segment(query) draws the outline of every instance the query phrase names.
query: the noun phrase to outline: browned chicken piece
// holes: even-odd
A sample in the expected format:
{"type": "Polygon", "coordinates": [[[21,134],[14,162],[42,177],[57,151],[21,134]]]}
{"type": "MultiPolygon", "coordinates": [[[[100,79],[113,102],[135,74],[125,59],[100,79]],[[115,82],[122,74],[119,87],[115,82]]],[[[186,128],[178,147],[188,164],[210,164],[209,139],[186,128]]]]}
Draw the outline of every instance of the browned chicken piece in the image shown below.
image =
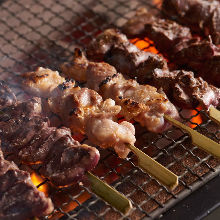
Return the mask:
{"type": "MultiPolygon", "coordinates": [[[[122,109],[120,113],[128,120],[133,119],[139,122],[141,125],[146,127],[149,131],[156,132],[161,132],[168,128],[169,124],[164,120],[164,114],[167,114],[174,118],[178,118],[178,112],[174,106],[169,102],[165,95],[158,92],[156,88],[148,85],[141,85],[134,80],[128,80],[123,77],[122,74],[118,73],[114,67],[106,63],[89,62],[82,53],[78,53],[78,48],[73,59],[83,60],[88,64],[83,66],[85,68],[82,72],[86,72],[87,82],[87,86],[92,89],[94,89],[100,93],[104,99],[110,98],[115,100],[116,104],[120,105],[122,109]]],[[[72,70],[76,69],[77,71],[78,67],[74,67],[77,62],[72,62],[72,70]]],[[[72,75],[76,75],[78,73],[72,73],[72,75]]]]}
{"type": "Polygon", "coordinates": [[[84,82],[86,82],[86,72],[87,66],[88,64],[87,59],[84,55],[80,49],[76,49],[78,50],[75,50],[76,58],[75,57],[73,58],[71,63],[67,62],[63,63],[60,67],[63,73],[64,72],[65,72],[67,77],[74,79],[77,81],[84,82]],[[80,59],[77,58],[80,57],[80,59]]]}
{"type": "MultiPolygon", "coordinates": [[[[129,143],[133,145],[136,141],[135,136],[134,126],[128,122],[120,124],[116,122],[118,113],[121,111],[121,106],[115,105],[115,101],[111,99],[106,99],[104,102],[102,98],[96,91],[86,88],[74,87],[75,83],[71,80],[63,83],[58,86],[49,94],[48,105],[51,111],[59,115],[61,118],[65,126],[69,127],[72,131],[88,135],[89,141],[96,145],[103,147],[114,147],[116,151],[120,157],[125,158],[129,152],[127,148],[126,144],[129,143]]],[[[39,92],[38,97],[42,94],[40,89],[42,85],[38,84],[33,86],[38,88],[39,92]]],[[[24,83],[25,87],[29,83],[24,83]]]]}
{"type": "Polygon", "coordinates": [[[87,81],[87,87],[96,91],[100,90],[99,89],[99,84],[108,77],[113,75],[117,73],[116,69],[104,62],[93,62],[89,61],[85,55],[79,48],[75,48],[73,56],[71,62],[66,62],[60,66],[63,73],[69,78],[83,83],[87,81]],[[88,74],[89,74],[93,75],[92,76],[91,78],[88,74]],[[90,78],[89,82],[86,78],[90,78]],[[93,74],[93,71],[95,71],[95,74],[93,74]]]}
{"type": "Polygon", "coordinates": [[[23,79],[24,86],[25,84],[24,89],[33,94],[33,95],[37,95],[41,97],[48,98],[50,94],[50,92],[60,84],[64,82],[65,80],[65,78],[61,77],[57,71],[53,71],[49,69],[45,69],[45,68],[40,67],[36,69],[36,71],[24,73],[22,76],[24,80],[23,79]]]}
{"type": "Polygon", "coordinates": [[[131,43],[129,41],[126,36],[116,29],[107,29],[99,35],[92,42],[89,46],[87,50],[87,54],[89,59],[93,61],[104,61],[114,66],[117,71],[132,78],[137,78],[138,82],[143,83],[148,83],[152,78],[152,73],[155,68],[167,69],[167,63],[165,59],[159,55],[148,52],[141,50],[131,43]]]}
{"type": "Polygon", "coordinates": [[[163,89],[170,99],[175,101],[180,107],[187,108],[194,108],[200,104],[205,109],[209,109],[210,106],[218,106],[220,101],[220,89],[213,86],[209,84],[200,77],[196,78],[194,77],[194,73],[192,72],[181,70],[177,70],[172,72],[160,70],[161,69],[156,69],[154,75],[154,82],[157,87],[163,89]]]}

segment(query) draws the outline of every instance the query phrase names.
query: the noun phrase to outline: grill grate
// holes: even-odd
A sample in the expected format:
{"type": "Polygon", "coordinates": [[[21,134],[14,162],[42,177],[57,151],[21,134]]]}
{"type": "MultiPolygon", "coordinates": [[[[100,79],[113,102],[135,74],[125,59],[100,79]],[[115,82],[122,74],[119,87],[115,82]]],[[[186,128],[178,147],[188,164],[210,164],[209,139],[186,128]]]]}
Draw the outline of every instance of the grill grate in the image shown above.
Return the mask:
{"type": "MultiPolygon", "coordinates": [[[[89,183],[75,185],[69,188],[57,189],[50,185],[48,180],[42,179],[38,184],[39,189],[47,185],[47,193],[53,200],[55,207],[54,212],[45,219],[140,219],[144,217],[155,218],[199,187],[215,176],[220,172],[220,162],[208,154],[191,145],[189,137],[179,129],[173,128],[161,134],[154,134],[147,132],[136,123],[137,146],[146,153],[171,170],[180,177],[180,184],[174,191],[170,191],[137,167],[137,159],[131,152],[126,160],[119,159],[113,151],[100,149],[101,157],[100,163],[94,171],[97,176],[111,184],[118,190],[126,195],[132,202],[134,207],[128,216],[125,216],[92,194],[89,188],[89,183]]],[[[118,0],[107,1],[101,0],[94,1],[90,0],[67,0],[63,1],[53,0],[8,0],[0,2],[0,9],[1,13],[0,22],[0,66],[1,78],[7,81],[20,99],[25,99],[26,97],[16,80],[20,73],[32,70],[38,66],[42,66],[54,69],[59,69],[59,64],[70,59],[74,46],[86,47],[92,38],[107,27],[116,26],[121,26],[129,17],[133,16],[138,7],[145,6],[154,13],[158,13],[159,0],[150,1],[136,0],[132,1],[118,0]]],[[[219,143],[220,136],[219,127],[210,120],[204,111],[196,109],[192,111],[179,110],[180,114],[185,123],[194,124],[198,130],[219,143]],[[194,119],[199,115],[204,123],[198,125],[194,119]]],[[[153,43],[146,39],[136,39],[131,41],[138,46],[141,40],[145,41],[147,46],[141,49],[152,51],[153,43]]],[[[20,163],[21,168],[31,170],[40,175],[40,168],[36,164],[30,168],[20,163]]],[[[59,123],[59,118],[55,115],[51,115],[50,120],[55,124],[59,123]]],[[[81,142],[86,142],[86,138],[81,138],[81,142]]],[[[8,155],[7,160],[14,156],[8,155]]]]}

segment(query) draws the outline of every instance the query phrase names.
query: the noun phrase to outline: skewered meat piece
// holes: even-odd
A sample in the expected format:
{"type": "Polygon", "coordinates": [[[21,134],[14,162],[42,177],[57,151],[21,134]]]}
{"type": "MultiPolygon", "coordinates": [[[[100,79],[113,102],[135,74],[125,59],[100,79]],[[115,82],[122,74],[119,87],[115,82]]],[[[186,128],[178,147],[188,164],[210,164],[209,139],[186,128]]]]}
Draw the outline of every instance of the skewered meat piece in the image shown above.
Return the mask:
{"type": "Polygon", "coordinates": [[[144,34],[145,30],[145,25],[154,22],[155,18],[152,14],[148,12],[146,8],[142,7],[138,8],[134,16],[131,18],[124,24],[122,28],[122,32],[126,34],[126,35],[130,37],[137,36],[144,34]]]}
{"type": "Polygon", "coordinates": [[[159,69],[155,69],[154,74],[154,82],[157,87],[163,89],[170,99],[175,101],[180,107],[187,108],[194,108],[200,104],[205,109],[209,109],[210,105],[215,107],[219,105],[220,99],[220,89],[210,85],[200,77],[195,79],[193,72],[188,72],[183,70],[179,70],[171,72],[167,71],[165,72],[159,69]]]}
{"type": "MultiPolygon", "coordinates": [[[[119,124],[116,122],[117,116],[121,109],[121,107],[115,104],[115,102],[111,99],[107,99],[103,101],[102,97],[96,92],[90,89],[77,87],[74,87],[75,83],[71,81],[66,81],[58,86],[50,93],[50,97],[48,101],[48,104],[51,111],[60,116],[65,126],[69,127],[73,132],[75,132],[88,135],[89,141],[96,145],[103,147],[113,147],[118,155],[123,158],[127,157],[127,156],[130,151],[125,144],[129,143],[133,145],[136,140],[134,134],[135,136],[135,131],[133,125],[129,123],[123,123],[119,124]]],[[[33,86],[36,87],[40,90],[41,86],[39,83],[33,86]]],[[[26,82],[29,78],[25,78],[24,86],[27,86],[28,82],[26,82]]],[[[37,75],[37,69],[35,75],[37,75]]],[[[38,93],[41,95],[41,92],[38,93]]]]}
{"type": "Polygon", "coordinates": [[[189,28],[180,25],[173,21],[165,19],[161,19],[157,18],[153,23],[147,24],[145,25],[145,29],[144,34],[152,40],[157,42],[157,48],[161,51],[165,52],[166,53],[170,53],[168,52],[173,50],[172,49],[178,42],[193,38],[189,29],[189,28]]]}
{"type": "Polygon", "coordinates": [[[174,19],[183,24],[188,26],[194,31],[200,33],[202,32],[205,36],[211,35],[212,39],[215,44],[220,44],[220,2],[216,0],[208,0],[210,1],[204,0],[163,0],[162,9],[166,16],[170,18],[174,19]]]}
{"type": "Polygon", "coordinates": [[[2,149],[4,154],[13,153],[21,161],[31,164],[37,163],[42,165],[41,172],[44,176],[50,179],[52,183],[58,186],[63,186],[72,184],[80,180],[86,172],[94,168],[98,162],[99,158],[99,153],[97,149],[86,145],[82,145],[71,137],[71,133],[69,129],[65,128],[58,128],[49,127],[48,120],[46,117],[41,116],[41,102],[40,98],[33,98],[33,99],[7,107],[8,108],[1,109],[0,122],[0,138],[2,141],[2,149]]]}
{"type": "Polygon", "coordinates": [[[17,101],[17,100],[14,94],[4,81],[0,80],[0,108],[3,108],[11,105],[16,103],[17,101]]]}
{"type": "Polygon", "coordinates": [[[4,159],[1,150],[0,151],[0,210],[0,219],[8,219],[12,220],[14,219],[19,220],[28,219],[32,217],[39,217],[50,214],[53,210],[53,205],[50,199],[45,197],[44,193],[37,190],[31,181],[30,175],[26,172],[18,169],[18,168],[15,164],[4,159]]]}
{"type": "Polygon", "coordinates": [[[152,40],[153,40],[159,50],[165,52],[173,62],[181,67],[193,70],[209,82],[210,82],[217,86],[220,86],[220,77],[218,77],[220,70],[220,66],[219,59],[220,49],[212,43],[211,39],[202,41],[198,38],[192,37],[188,28],[186,28],[172,21],[161,19],[154,17],[154,22],[145,24],[144,34],[152,40]]]}
{"type": "Polygon", "coordinates": [[[187,67],[194,70],[202,77],[209,82],[212,83],[218,87],[220,87],[220,76],[219,78],[220,70],[220,48],[214,45],[210,39],[201,41],[197,39],[192,39],[187,41],[178,43],[175,47],[173,51],[173,53],[172,60],[180,66],[187,67]]]}
{"type": "Polygon", "coordinates": [[[152,40],[156,42],[156,45],[159,50],[169,54],[169,53],[174,45],[183,40],[192,38],[191,34],[190,29],[179,24],[174,21],[173,21],[166,19],[160,19],[162,18],[152,16],[145,8],[139,8],[136,13],[136,15],[129,20],[128,21],[123,27],[123,31],[126,35],[135,37],[133,36],[143,35],[150,38],[152,40]],[[136,27],[135,28],[136,23],[140,25],[136,27]]]}
{"type": "MultiPolygon", "coordinates": [[[[139,122],[143,126],[144,126],[150,131],[157,132],[161,132],[169,127],[168,123],[164,121],[163,114],[167,114],[174,118],[178,118],[178,113],[176,109],[167,99],[165,95],[158,92],[156,88],[148,85],[142,85],[138,84],[135,80],[128,80],[124,78],[121,74],[116,71],[114,67],[106,63],[101,63],[91,62],[87,60],[85,56],[76,49],[73,62],[68,65],[71,66],[71,75],[74,76],[78,74],[78,63],[82,63],[83,60],[88,64],[82,66],[86,69],[80,72],[86,72],[87,84],[89,88],[95,89],[106,99],[111,98],[115,100],[116,104],[120,105],[122,109],[120,113],[128,120],[133,119],[139,122]]],[[[65,69],[63,69],[65,75],[66,74],[65,69]]],[[[84,74],[83,79],[84,80],[85,76],[84,74]]]]}
{"type": "Polygon", "coordinates": [[[107,29],[96,38],[89,46],[87,52],[88,58],[95,61],[104,61],[114,66],[117,71],[132,78],[137,77],[139,82],[143,83],[147,82],[152,79],[152,71],[156,68],[167,69],[167,62],[160,56],[152,53],[139,50],[136,46],[129,42],[126,36],[116,29],[107,29]]]}
{"type": "Polygon", "coordinates": [[[24,73],[22,76],[24,79],[28,79],[29,80],[24,80],[24,83],[26,83],[26,87],[23,88],[25,89],[29,92],[28,90],[32,90],[30,92],[35,95],[39,95],[39,93],[41,97],[48,98],[51,91],[55,88],[60,84],[64,82],[66,80],[62,77],[61,77],[57,71],[51,71],[50,69],[46,69],[41,67],[38,67],[36,71],[24,73]]]}

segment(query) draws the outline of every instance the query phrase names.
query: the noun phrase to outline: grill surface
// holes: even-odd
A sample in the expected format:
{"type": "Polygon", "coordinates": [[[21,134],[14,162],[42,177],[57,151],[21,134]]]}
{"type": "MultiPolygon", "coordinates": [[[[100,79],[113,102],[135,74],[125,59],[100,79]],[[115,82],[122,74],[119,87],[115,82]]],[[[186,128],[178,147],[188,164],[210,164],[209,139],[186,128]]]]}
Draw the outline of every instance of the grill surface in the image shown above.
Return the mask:
{"type": "MultiPolygon", "coordinates": [[[[55,206],[55,211],[45,219],[130,219],[155,218],[212,178],[220,172],[220,161],[191,145],[189,137],[176,127],[162,134],[153,134],[145,131],[136,124],[137,141],[135,145],[179,176],[180,180],[179,186],[174,191],[169,191],[154,179],[137,167],[136,158],[131,152],[126,160],[119,159],[113,151],[100,149],[101,155],[101,160],[94,173],[102,179],[110,183],[118,190],[126,195],[132,202],[134,208],[127,217],[114,209],[90,192],[88,183],[80,184],[64,189],[57,189],[50,185],[48,180],[42,180],[38,187],[46,186],[48,195],[52,198],[55,206]]],[[[55,70],[59,69],[59,64],[70,59],[74,46],[86,47],[92,38],[107,27],[120,26],[130,17],[134,15],[136,9],[141,6],[145,6],[154,13],[158,13],[158,1],[150,1],[102,0],[67,0],[63,1],[45,0],[9,0],[0,2],[0,70],[1,74],[0,78],[6,80],[21,100],[26,97],[16,81],[17,76],[21,73],[32,70],[39,66],[47,67],[55,70]]],[[[204,111],[194,110],[194,114],[200,115],[204,123],[200,124],[194,123],[198,131],[218,142],[220,135],[219,128],[212,121],[211,122],[204,111]]],[[[184,122],[191,124],[190,120],[196,116],[188,116],[193,112],[179,109],[180,113],[184,122]]],[[[145,41],[146,48],[141,48],[150,51],[154,50],[153,43],[146,39],[140,39],[145,41]]],[[[20,163],[21,168],[34,171],[40,175],[37,165],[30,168],[20,163]]],[[[60,123],[57,116],[51,114],[51,121],[55,124],[60,123]]],[[[132,42],[140,46],[140,40],[135,38],[132,42]]],[[[86,138],[81,138],[84,143],[86,138]]],[[[10,159],[11,155],[6,158],[10,159]]]]}

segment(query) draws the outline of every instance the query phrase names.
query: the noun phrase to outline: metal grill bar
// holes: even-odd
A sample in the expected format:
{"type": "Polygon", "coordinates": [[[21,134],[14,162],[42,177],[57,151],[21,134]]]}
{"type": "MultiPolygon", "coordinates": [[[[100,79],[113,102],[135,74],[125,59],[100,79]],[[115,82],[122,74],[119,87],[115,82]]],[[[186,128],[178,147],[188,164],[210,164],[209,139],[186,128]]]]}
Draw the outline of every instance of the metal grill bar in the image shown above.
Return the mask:
{"type": "MultiPolygon", "coordinates": [[[[128,197],[132,201],[134,208],[129,215],[125,216],[92,194],[89,188],[89,184],[85,180],[84,185],[78,184],[67,188],[59,189],[53,187],[48,180],[43,178],[36,186],[40,187],[48,185],[48,194],[53,200],[55,207],[55,211],[44,219],[130,219],[155,218],[211,179],[220,172],[220,161],[208,154],[191,145],[189,137],[179,129],[174,127],[162,134],[153,134],[148,132],[135,123],[137,134],[137,146],[146,153],[178,175],[180,179],[180,184],[175,190],[169,191],[156,180],[141,170],[137,165],[137,159],[131,152],[126,160],[120,159],[112,150],[100,149],[101,157],[100,163],[94,171],[97,176],[106,181],[128,197]]],[[[6,80],[21,100],[25,99],[26,95],[15,79],[21,73],[32,70],[39,66],[48,67],[52,69],[59,69],[59,64],[71,58],[71,53],[76,45],[85,48],[93,37],[106,28],[114,26],[120,27],[129,17],[133,16],[138,7],[145,6],[155,14],[159,12],[160,1],[152,0],[136,0],[132,1],[120,0],[99,0],[95,1],[89,0],[62,1],[54,0],[6,0],[0,2],[1,15],[0,20],[0,65],[1,79],[6,80]]],[[[203,110],[194,109],[196,115],[188,115],[185,110],[179,109],[180,115],[185,123],[196,125],[197,130],[218,142],[220,137],[219,127],[211,121],[203,110]],[[190,121],[198,115],[202,117],[203,123],[199,124],[190,121]]],[[[21,168],[40,175],[40,168],[37,164],[29,168],[23,164],[19,164],[21,168]]],[[[143,50],[151,50],[153,43],[147,39],[136,39],[131,42],[135,44],[142,40],[149,44],[143,50]]],[[[50,118],[53,125],[60,126],[59,116],[52,114],[50,118]]],[[[7,159],[12,159],[14,155],[8,155],[7,159]]],[[[86,137],[81,142],[86,142],[86,137]]]]}

